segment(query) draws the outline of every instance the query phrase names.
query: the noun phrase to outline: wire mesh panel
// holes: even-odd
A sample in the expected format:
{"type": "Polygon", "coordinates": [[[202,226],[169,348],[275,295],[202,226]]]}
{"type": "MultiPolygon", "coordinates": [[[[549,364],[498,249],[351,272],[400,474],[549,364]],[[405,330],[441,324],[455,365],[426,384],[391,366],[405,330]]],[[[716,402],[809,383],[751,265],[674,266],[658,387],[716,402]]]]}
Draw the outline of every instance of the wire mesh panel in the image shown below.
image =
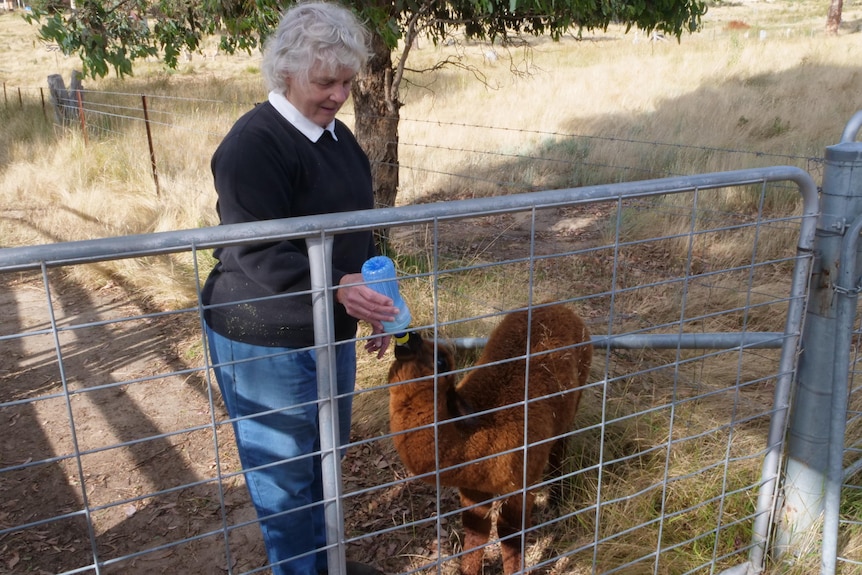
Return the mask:
{"type": "MultiPolygon", "coordinates": [[[[478,218],[399,230],[397,252],[422,260],[403,282],[414,295],[412,313],[440,338],[484,337],[509,313],[529,303],[566,302],[584,317],[594,337],[629,335],[710,334],[717,332],[776,332],[774,346],[686,349],[680,343],[670,349],[604,349],[597,352],[575,423],[561,479],[551,480],[541,492],[527,549],[528,564],[563,573],[663,573],[708,572],[740,562],[749,547],[767,431],[776,409],[773,402],[780,352],[781,343],[789,297],[787,280],[794,265],[798,221],[763,214],[763,201],[794,192],[762,186],[753,189],[695,193],[678,197],[607,202],[478,218]],[[744,216],[715,207],[738,193],[747,196],[757,209],[744,216]],[[652,211],[657,223],[647,231],[626,226],[633,211],[652,211]],[[562,496],[553,500],[554,485],[562,496]]],[[[464,548],[458,517],[461,506],[450,492],[438,499],[434,476],[397,485],[396,516],[378,518],[388,546],[404,541],[397,554],[387,565],[393,571],[441,569],[452,573],[464,548]],[[404,526],[396,537],[381,525],[387,521],[404,526]]],[[[485,560],[499,570],[500,546],[490,546],[485,560]]],[[[385,462],[397,461],[384,438],[378,454],[385,462]]],[[[463,353],[459,365],[469,372],[476,354],[463,353]]],[[[372,501],[393,497],[385,494],[374,493],[372,501]]],[[[454,447],[439,444],[441,455],[454,447]]]]}
{"type": "Polygon", "coordinates": [[[110,283],[96,294],[85,290],[65,269],[43,275],[4,276],[4,367],[2,391],[3,438],[2,467],[4,543],[11,571],[90,572],[99,561],[102,573],[164,572],[203,572],[226,567],[224,522],[251,520],[241,479],[230,475],[236,469],[229,426],[216,422],[225,416],[213,413],[213,404],[200,367],[200,344],[188,345],[201,336],[188,333],[197,312],[152,313],[132,302],[136,299],[110,283]]]}
{"type": "MultiPolygon", "coordinates": [[[[796,245],[812,214],[802,207],[797,189],[757,173],[720,183],[695,178],[566,191],[561,197],[538,194],[384,210],[336,225],[326,217],[235,227],[35,249],[16,262],[16,250],[0,251],[3,289],[0,484],[0,542],[10,572],[84,573],[267,573],[265,554],[234,446],[231,423],[209,374],[198,304],[171,311],[153,310],[107,276],[100,291],[84,290],[77,274],[99,274],[98,260],[122,257],[141,263],[169,252],[193,251],[197,272],[187,280],[199,288],[211,262],[200,250],[225,243],[312,234],[315,226],[328,231],[389,226],[403,296],[412,310],[414,331],[429,341],[450,342],[455,360],[423,374],[434,386],[483,373],[475,366],[485,338],[512,313],[536,314],[557,302],[581,316],[595,343],[591,368],[572,424],[562,434],[537,438],[532,386],[557,364],[541,356],[584,348],[584,341],[537,351],[511,358],[526,374],[504,368],[478,397],[494,398],[515,380],[524,395],[499,409],[522,414],[506,428],[487,428],[495,413],[444,400],[433,403],[430,442],[423,447],[436,463],[430,473],[417,476],[405,467],[390,429],[390,399],[403,381],[390,381],[391,352],[384,361],[360,356],[351,439],[341,465],[340,507],[344,517],[342,541],[347,558],[372,564],[387,573],[456,573],[476,540],[466,538],[464,521],[498,520],[481,557],[487,571],[499,572],[513,547],[519,556],[516,569],[537,568],[548,573],[713,573],[745,561],[752,548],[754,522],[772,509],[757,507],[758,492],[775,477],[762,474],[769,431],[787,407],[775,403],[777,385],[788,376],[780,346],[795,348],[802,317],[786,320],[804,296],[796,245]],[[479,476],[459,493],[448,477],[503,458],[520,461],[510,491],[484,490],[479,476]],[[534,483],[528,470],[532,455],[559,438],[566,439],[562,457],[534,483]],[[484,432],[485,450],[466,450],[448,434],[453,428],[465,437],[484,432]],[[500,437],[521,437],[516,447],[501,452],[500,437]]],[[[561,405],[569,392],[562,388],[547,395],[543,404],[561,405]]]]}

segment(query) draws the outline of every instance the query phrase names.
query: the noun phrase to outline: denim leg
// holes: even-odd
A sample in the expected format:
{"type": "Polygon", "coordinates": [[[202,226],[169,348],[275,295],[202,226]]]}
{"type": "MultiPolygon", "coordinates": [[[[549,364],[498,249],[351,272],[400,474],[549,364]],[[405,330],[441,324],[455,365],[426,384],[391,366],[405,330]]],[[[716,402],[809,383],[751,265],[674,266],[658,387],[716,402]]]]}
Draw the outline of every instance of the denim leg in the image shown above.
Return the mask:
{"type": "MultiPolygon", "coordinates": [[[[273,566],[273,575],[313,575],[326,568],[326,552],[312,553],[326,544],[323,505],[311,505],[323,499],[319,447],[317,386],[314,351],[256,346],[231,340],[206,329],[216,378],[231,418],[243,418],[233,423],[242,467],[247,470],[246,483],[258,514],[270,564],[285,562],[273,566]],[[303,553],[307,556],[289,560],[303,553]]],[[[336,366],[339,395],[353,392],[355,377],[355,344],[336,345],[336,366]]],[[[338,403],[341,445],[349,442],[351,395],[347,396],[338,403]]]]}

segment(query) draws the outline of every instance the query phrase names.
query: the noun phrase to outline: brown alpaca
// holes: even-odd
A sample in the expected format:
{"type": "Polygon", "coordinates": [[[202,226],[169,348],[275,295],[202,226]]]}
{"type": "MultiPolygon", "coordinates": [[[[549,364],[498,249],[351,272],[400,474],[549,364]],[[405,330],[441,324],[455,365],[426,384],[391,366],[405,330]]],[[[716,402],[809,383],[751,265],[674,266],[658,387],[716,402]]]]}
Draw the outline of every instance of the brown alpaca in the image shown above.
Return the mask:
{"type": "Polygon", "coordinates": [[[389,372],[390,392],[390,427],[398,454],[409,470],[431,484],[436,483],[434,472],[439,470],[440,484],[458,488],[463,509],[464,551],[460,571],[465,575],[478,575],[482,569],[484,545],[488,541],[492,525],[490,498],[504,494],[497,522],[497,536],[501,539],[504,573],[510,574],[522,569],[522,533],[530,527],[534,493],[523,488],[540,482],[550,459],[553,468],[559,468],[566,448],[564,440],[545,441],[571,432],[581,393],[579,388],[586,383],[592,357],[590,334],[581,318],[567,307],[559,304],[508,314],[491,335],[475,368],[456,385],[454,374],[449,373],[454,367],[452,351],[424,340],[412,332],[407,342],[395,346],[395,360],[389,372]],[[530,345],[527,462],[524,469],[524,410],[528,324],[530,345]],[[435,448],[435,404],[438,422],[435,448]],[[437,393],[435,401],[435,372],[437,393]]]}

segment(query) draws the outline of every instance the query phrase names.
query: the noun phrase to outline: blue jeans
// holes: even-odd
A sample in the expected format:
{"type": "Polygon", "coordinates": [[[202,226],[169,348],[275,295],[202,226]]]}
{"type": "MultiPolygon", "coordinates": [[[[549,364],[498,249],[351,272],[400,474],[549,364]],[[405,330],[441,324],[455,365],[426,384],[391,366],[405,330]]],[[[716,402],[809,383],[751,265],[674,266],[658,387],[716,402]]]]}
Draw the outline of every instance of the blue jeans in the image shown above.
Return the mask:
{"type": "MultiPolygon", "coordinates": [[[[257,513],[273,575],[313,575],[326,570],[326,551],[313,553],[326,545],[323,504],[313,505],[323,499],[321,475],[315,351],[257,346],[234,341],[218,334],[207,327],[206,331],[215,375],[230,417],[237,420],[233,422],[240,461],[246,473],[246,482],[257,513]],[[248,417],[265,411],[263,415],[248,417]]],[[[352,395],[355,383],[356,357],[355,342],[335,346],[338,395],[347,394],[338,400],[339,446],[349,442],[352,395]]]]}

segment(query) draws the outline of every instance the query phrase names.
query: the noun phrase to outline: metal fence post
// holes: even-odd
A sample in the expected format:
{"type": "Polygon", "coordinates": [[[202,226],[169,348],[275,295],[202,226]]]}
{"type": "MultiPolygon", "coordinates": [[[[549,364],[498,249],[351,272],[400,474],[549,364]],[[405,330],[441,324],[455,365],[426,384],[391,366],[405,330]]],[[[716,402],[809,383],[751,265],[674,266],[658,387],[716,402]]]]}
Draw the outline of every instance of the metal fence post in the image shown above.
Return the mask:
{"type": "Polygon", "coordinates": [[[798,549],[822,513],[828,472],[834,377],[842,370],[836,370],[835,344],[838,309],[835,289],[839,278],[842,241],[850,223],[862,213],[862,143],[853,142],[862,122],[862,112],[858,112],[849,122],[840,143],[826,148],[825,165],[820,203],[821,213],[818,222],[815,241],[815,263],[812,271],[810,295],[802,338],[802,349],[799,360],[797,389],[790,420],[783,502],[779,509],[774,550],[778,555],[798,549]]]}
{"type": "Polygon", "coordinates": [[[344,573],[345,559],[344,534],[344,516],[342,507],[341,462],[338,435],[339,422],[338,418],[335,355],[335,337],[331,267],[333,236],[323,233],[306,239],[310,268],[318,390],[321,463],[326,531],[328,565],[330,573],[344,573]]]}
{"type": "Polygon", "coordinates": [[[862,217],[857,217],[849,228],[842,245],[842,254],[840,275],[836,284],[836,291],[838,311],[835,339],[834,363],[835,371],[832,405],[832,417],[830,433],[829,464],[824,500],[823,535],[821,549],[821,575],[834,575],[837,567],[841,496],[844,479],[844,468],[843,463],[848,404],[848,388],[850,377],[850,359],[854,324],[859,288],[857,258],[860,232],[862,232],[862,217]]]}

